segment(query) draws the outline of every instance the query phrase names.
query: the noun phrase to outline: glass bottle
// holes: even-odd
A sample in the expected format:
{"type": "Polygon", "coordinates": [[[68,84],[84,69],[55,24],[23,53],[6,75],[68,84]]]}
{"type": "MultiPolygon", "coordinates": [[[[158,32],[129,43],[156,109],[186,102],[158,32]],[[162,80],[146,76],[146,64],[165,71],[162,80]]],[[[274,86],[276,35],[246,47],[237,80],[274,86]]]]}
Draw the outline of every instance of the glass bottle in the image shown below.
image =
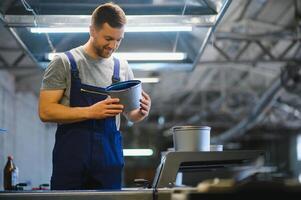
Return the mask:
{"type": "Polygon", "coordinates": [[[14,190],[17,184],[18,180],[18,169],[15,165],[13,161],[13,157],[12,156],[8,156],[7,158],[7,162],[4,169],[4,189],[7,190],[14,190]]]}

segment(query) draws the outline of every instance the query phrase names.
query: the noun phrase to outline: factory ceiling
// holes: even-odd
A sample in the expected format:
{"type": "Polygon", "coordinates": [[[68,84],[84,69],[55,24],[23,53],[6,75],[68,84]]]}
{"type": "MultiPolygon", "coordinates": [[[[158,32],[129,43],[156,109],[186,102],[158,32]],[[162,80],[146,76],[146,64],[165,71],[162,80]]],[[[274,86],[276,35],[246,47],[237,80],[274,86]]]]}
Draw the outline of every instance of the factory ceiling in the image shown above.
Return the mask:
{"type": "MultiPolygon", "coordinates": [[[[161,0],[163,1],[116,1],[126,12],[128,20],[125,37],[118,50],[117,54],[131,54],[135,56],[144,53],[149,56],[138,59],[131,59],[132,55],[127,57],[133,69],[143,71],[174,70],[191,70],[195,68],[211,34],[223,16],[231,1],[226,0],[210,1],[211,0],[185,1],[161,0]],[[156,55],[161,56],[156,59],[156,55]]],[[[86,42],[88,38],[88,28],[90,24],[90,16],[94,8],[102,2],[96,1],[79,1],[77,2],[66,0],[64,1],[16,1],[10,4],[4,2],[5,7],[2,12],[5,11],[3,18],[5,25],[13,30],[19,37],[40,67],[45,68],[49,62],[49,53],[62,52],[82,44],[86,42]],[[70,32],[71,29],[80,29],[84,32],[70,32]],[[42,32],[45,28],[51,31],[44,34],[42,32]],[[64,33],[58,33],[59,30],[64,33]]]]}

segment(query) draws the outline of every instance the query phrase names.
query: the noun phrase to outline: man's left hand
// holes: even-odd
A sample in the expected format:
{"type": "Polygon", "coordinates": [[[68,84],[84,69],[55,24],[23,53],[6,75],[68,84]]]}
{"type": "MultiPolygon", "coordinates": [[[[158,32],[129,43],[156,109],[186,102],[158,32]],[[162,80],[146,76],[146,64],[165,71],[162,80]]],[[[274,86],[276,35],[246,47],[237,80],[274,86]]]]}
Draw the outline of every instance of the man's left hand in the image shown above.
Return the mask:
{"type": "Polygon", "coordinates": [[[142,91],[142,99],[140,99],[140,106],[139,113],[143,116],[145,117],[148,116],[151,106],[151,99],[150,97],[146,92],[142,91]]]}

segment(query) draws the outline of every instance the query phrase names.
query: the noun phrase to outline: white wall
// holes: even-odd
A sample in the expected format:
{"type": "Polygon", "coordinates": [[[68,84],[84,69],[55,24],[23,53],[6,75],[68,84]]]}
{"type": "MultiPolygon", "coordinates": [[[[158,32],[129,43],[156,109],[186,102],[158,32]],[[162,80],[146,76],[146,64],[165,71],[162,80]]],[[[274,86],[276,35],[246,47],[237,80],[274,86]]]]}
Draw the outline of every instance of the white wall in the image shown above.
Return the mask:
{"type": "Polygon", "coordinates": [[[39,120],[37,111],[38,101],[37,97],[30,92],[15,92],[15,86],[14,77],[4,70],[0,70],[0,128],[7,129],[5,134],[0,134],[0,167],[1,171],[0,176],[0,190],[3,190],[3,169],[8,155],[12,155],[19,170],[19,182],[28,182],[32,184],[24,189],[31,189],[32,187],[36,187],[43,183],[50,183],[50,179],[52,168],[52,149],[54,144],[55,128],[55,124],[44,124],[39,120]]]}

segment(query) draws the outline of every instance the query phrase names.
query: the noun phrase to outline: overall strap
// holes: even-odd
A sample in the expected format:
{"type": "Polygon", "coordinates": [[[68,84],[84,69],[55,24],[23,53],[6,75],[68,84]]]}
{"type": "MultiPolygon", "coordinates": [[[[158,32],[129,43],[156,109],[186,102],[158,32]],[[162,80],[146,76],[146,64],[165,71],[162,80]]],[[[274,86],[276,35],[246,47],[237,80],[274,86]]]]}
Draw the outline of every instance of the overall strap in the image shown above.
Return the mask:
{"type": "Polygon", "coordinates": [[[114,62],[114,70],[112,78],[112,83],[115,83],[120,81],[119,70],[120,72],[120,63],[118,59],[114,57],[113,56],[114,62]]]}
{"type": "Polygon", "coordinates": [[[72,78],[80,79],[79,78],[79,72],[77,68],[77,65],[73,55],[72,55],[70,51],[68,51],[64,53],[67,55],[67,56],[69,60],[71,67],[71,74],[72,78]]]}

